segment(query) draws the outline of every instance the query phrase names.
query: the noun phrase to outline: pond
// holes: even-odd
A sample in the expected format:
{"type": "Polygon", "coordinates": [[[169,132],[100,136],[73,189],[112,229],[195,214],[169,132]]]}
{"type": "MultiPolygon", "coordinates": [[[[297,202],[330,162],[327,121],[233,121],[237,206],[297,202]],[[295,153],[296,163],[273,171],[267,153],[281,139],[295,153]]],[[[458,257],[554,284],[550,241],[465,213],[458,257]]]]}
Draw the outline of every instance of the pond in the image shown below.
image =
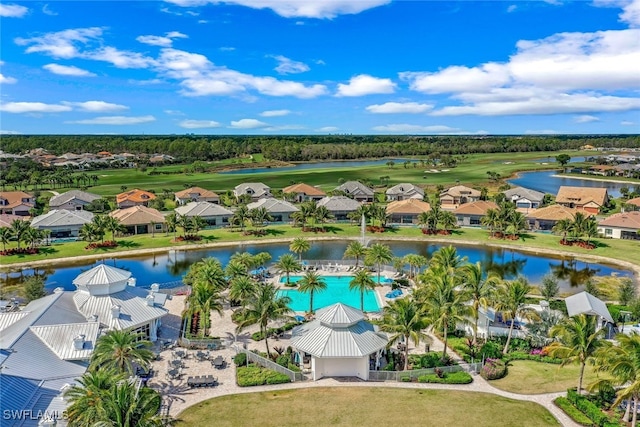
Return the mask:
{"type": "MultiPolygon", "coordinates": [[[[132,258],[106,259],[99,261],[44,267],[38,268],[35,273],[46,276],[46,287],[50,291],[57,287],[73,290],[72,280],[82,272],[102,262],[131,271],[137,282],[137,286],[147,287],[154,283],[167,283],[181,280],[191,264],[210,256],[218,258],[225,266],[233,253],[246,251],[254,254],[263,251],[270,252],[274,261],[281,255],[290,252],[287,242],[278,244],[242,244],[231,247],[209,249],[193,251],[174,251],[132,258]]],[[[533,285],[539,283],[545,274],[552,274],[560,280],[561,292],[576,292],[590,277],[615,275],[629,277],[633,277],[632,272],[601,263],[586,262],[571,258],[564,259],[523,253],[515,250],[478,246],[456,245],[459,255],[467,257],[469,262],[480,261],[486,270],[494,272],[507,279],[513,278],[520,274],[526,276],[533,285]]],[[[310,251],[305,254],[304,258],[310,260],[341,260],[348,241],[320,241],[313,243],[310,251]]],[[[382,241],[390,246],[395,256],[401,257],[411,253],[419,254],[430,258],[433,253],[444,245],[417,241],[382,241]]],[[[35,274],[33,269],[26,269],[20,272],[8,273],[0,273],[0,280],[8,285],[20,283],[22,277],[35,274]]]]}
{"type": "Polygon", "coordinates": [[[337,169],[342,168],[350,168],[368,166],[382,166],[391,161],[395,161],[395,167],[402,167],[403,163],[406,161],[416,162],[416,160],[406,159],[380,159],[376,160],[366,160],[344,161],[321,162],[313,163],[301,163],[291,166],[272,168],[263,167],[233,170],[218,172],[222,174],[255,174],[278,171],[276,172],[299,171],[312,169],[331,168],[337,169]]]}
{"type": "Polygon", "coordinates": [[[625,187],[634,187],[634,183],[625,183],[600,180],[588,180],[575,177],[553,176],[559,174],[557,170],[550,171],[521,172],[518,177],[507,181],[511,184],[527,188],[556,195],[560,186],[593,187],[607,188],[608,192],[611,197],[620,197],[620,188],[625,187]]]}

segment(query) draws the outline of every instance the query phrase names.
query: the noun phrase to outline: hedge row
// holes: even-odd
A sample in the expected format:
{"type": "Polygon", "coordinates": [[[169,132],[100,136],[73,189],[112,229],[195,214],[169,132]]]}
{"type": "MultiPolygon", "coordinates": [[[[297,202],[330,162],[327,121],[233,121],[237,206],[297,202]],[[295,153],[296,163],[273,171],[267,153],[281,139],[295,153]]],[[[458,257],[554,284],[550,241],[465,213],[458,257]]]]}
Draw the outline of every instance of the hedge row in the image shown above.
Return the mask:
{"type": "Polygon", "coordinates": [[[455,384],[470,384],[473,380],[472,376],[468,373],[463,371],[459,371],[461,372],[444,373],[442,377],[440,377],[436,374],[429,374],[423,375],[418,377],[418,382],[423,383],[455,384]]]}
{"type": "Polygon", "coordinates": [[[561,364],[564,359],[549,357],[551,356],[543,356],[522,352],[513,352],[507,354],[504,358],[510,361],[515,360],[528,360],[547,363],[556,364],[561,364]]]}
{"type": "MultiPolygon", "coordinates": [[[[270,337],[292,329],[296,326],[300,324],[299,322],[290,322],[281,327],[277,328],[269,328],[267,331],[267,335],[270,337]]],[[[264,335],[259,331],[254,333],[251,336],[254,341],[259,341],[264,339],[264,335]]]]}
{"type": "Polygon", "coordinates": [[[563,397],[559,397],[554,400],[555,404],[568,416],[576,423],[585,426],[590,427],[594,425],[591,419],[577,409],[567,398],[563,397]]]}
{"type": "Polygon", "coordinates": [[[621,425],[616,419],[611,419],[596,405],[586,397],[578,394],[575,389],[569,389],[567,393],[567,400],[576,408],[586,416],[598,427],[616,427],[621,425]]]}
{"type": "Polygon", "coordinates": [[[263,385],[266,384],[276,384],[289,383],[290,379],[288,376],[269,369],[254,365],[250,365],[245,367],[239,366],[236,370],[237,380],[238,386],[242,387],[263,385]]]}

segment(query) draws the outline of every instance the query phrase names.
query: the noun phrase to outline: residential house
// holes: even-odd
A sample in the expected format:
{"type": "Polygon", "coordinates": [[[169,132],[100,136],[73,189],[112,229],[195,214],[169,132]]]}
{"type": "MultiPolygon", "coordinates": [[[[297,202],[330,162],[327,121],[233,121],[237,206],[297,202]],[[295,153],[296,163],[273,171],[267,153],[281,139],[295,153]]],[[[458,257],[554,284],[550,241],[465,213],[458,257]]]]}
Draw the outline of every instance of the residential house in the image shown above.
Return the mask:
{"type": "Polygon", "coordinates": [[[626,201],[625,204],[631,205],[636,207],[636,210],[640,210],[640,197],[635,197],[637,198],[633,198],[626,201]]]}
{"type": "Polygon", "coordinates": [[[78,190],[72,190],[52,197],[49,202],[50,209],[67,210],[83,210],[92,203],[92,202],[101,198],[99,195],[78,190]]]}
{"type": "Polygon", "coordinates": [[[32,218],[26,216],[22,216],[10,214],[0,214],[0,227],[11,227],[12,222],[16,220],[28,221],[32,218]]]}
{"type": "Polygon", "coordinates": [[[273,217],[273,222],[288,222],[292,221],[291,216],[293,213],[299,211],[297,207],[291,203],[283,200],[272,198],[262,198],[255,202],[248,204],[247,207],[250,211],[252,209],[265,208],[269,214],[273,217]]]}
{"type": "Polygon", "coordinates": [[[374,202],[374,190],[357,181],[348,181],[335,188],[336,191],[342,193],[351,198],[359,202],[374,202]]]}
{"type": "Polygon", "coordinates": [[[351,213],[356,211],[361,205],[360,203],[355,200],[345,196],[332,196],[330,197],[326,197],[318,202],[318,206],[325,206],[330,213],[334,216],[336,221],[344,221],[349,219],[348,216],[351,213]]]}
{"type": "Polygon", "coordinates": [[[0,214],[6,214],[22,216],[30,216],[30,210],[35,207],[35,197],[28,193],[20,191],[12,191],[6,192],[0,192],[0,214]]]}
{"type": "Polygon", "coordinates": [[[300,203],[312,200],[318,201],[325,197],[326,197],[326,193],[317,187],[302,183],[298,183],[287,187],[283,189],[283,193],[293,195],[294,202],[300,203]]]}
{"type": "Polygon", "coordinates": [[[375,326],[366,320],[363,312],[345,304],[339,303],[317,310],[314,320],[295,327],[292,331],[291,344],[304,364],[309,359],[309,368],[311,372],[311,378],[315,381],[325,377],[356,377],[366,381],[369,377],[369,371],[380,367],[383,350],[387,347],[388,337],[375,326]]]}
{"type": "Polygon", "coordinates": [[[556,203],[566,207],[573,208],[594,214],[598,214],[601,208],[607,204],[609,199],[606,188],[588,187],[579,187],[561,186],[558,191],[556,198],[556,203]]]}
{"type": "Polygon", "coordinates": [[[424,196],[424,190],[416,185],[408,183],[403,183],[394,186],[390,188],[386,191],[386,197],[388,201],[398,201],[410,199],[417,199],[422,200],[424,196]]]}
{"type": "Polygon", "coordinates": [[[233,212],[223,206],[203,201],[198,202],[194,201],[175,208],[175,212],[181,216],[192,217],[201,217],[206,222],[208,226],[219,226],[228,225],[229,219],[233,216],[233,212]]]}
{"type": "Polygon", "coordinates": [[[144,190],[135,189],[116,195],[116,200],[117,206],[121,209],[128,208],[134,206],[147,206],[150,201],[156,198],[155,194],[144,190]]]}
{"type": "Polygon", "coordinates": [[[198,187],[192,187],[175,193],[175,198],[176,202],[180,205],[184,205],[190,202],[207,202],[216,204],[220,204],[220,199],[219,195],[212,191],[208,190],[198,187]]]}
{"type": "Polygon", "coordinates": [[[407,198],[409,199],[394,201],[388,204],[386,208],[386,212],[391,223],[400,224],[418,224],[418,216],[422,213],[427,212],[431,210],[430,204],[419,199],[415,198],[407,198]]]}
{"type": "Polygon", "coordinates": [[[458,185],[450,188],[442,192],[439,197],[443,209],[453,210],[463,204],[474,202],[480,200],[481,192],[477,190],[461,185],[458,185]]]}
{"type": "Polygon", "coordinates": [[[1,424],[8,427],[20,426],[67,425],[62,415],[68,403],[62,394],[86,372],[97,341],[102,332],[108,330],[130,330],[142,333],[145,338],[156,342],[161,319],[169,312],[163,306],[167,297],[154,289],[150,291],[132,286],[135,282],[130,272],[101,264],[83,273],[73,280],[76,290],[71,292],[59,287],[51,294],[31,302],[20,311],[0,312],[0,412],[5,415],[1,424]],[[60,418],[49,425],[37,418],[37,414],[55,414],[60,418]],[[19,417],[6,417],[11,413],[23,415],[19,417]]]}
{"type": "Polygon", "coordinates": [[[605,237],[619,239],[625,239],[640,240],[640,236],[637,231],[640,231],[640,211],[633,211],[629,212],[626,212],[614,214],[607,218],[602,220],[598,224],[598,230],[599,234],[605,237]]]}
{"type": "Polygon", "coordinates": [[[516,206],[517,209],[521,209],[527,212],[531,209],[537,209],[542,205],[544,197],[544,193],[521,187],[516,187],[503,192],[507,200],[513,202],[516,206]]]}
{"type": "Polygon", "coordinates": [[[478,201],[462,204],[454,211],[459,226],[480,226],[482,219],[490,209],[498,209],[498,205],[494,202],[490,201],[478,201]]]}
{"type": "Polygon", "coordinates": [[[81,211],[60,209],[61,210],[52,210],[45,214],[35,217],[31,223],[31,227],[41,230],[49,230],[51,238],[59,238],[78,237],[82,226],[93,221],[94,213],[82,210],[81,211]]]}
{"type": "Polygon", "coordinates": [[[258,201],[260,199],[273,197],[272,196],[270,187],[264,184],[259,182],[254,183],[248,182],[250,183],[244,183],[237,185],[234,189],[234,194],[237,199],[246,194],[250,196],[252,202],[258,201]]]}
{"type": "Polygon", "coordinates": [[[128,208],[115,210],[109,214],[111,216],[119,220],[120,223],[126,227],[128,234],[143,234],[164,232],[166,229],[166,224],[165,217],[158,210],[142,206],[133,206],[128,208]]]}
{"type": "Polygon", "coordinates": [[[558,204],[554,204],[549,206],[530,211],[530,213],[526,215],[530,228],[534,230],[543,230],[548,231],[552,229],[559,220],[566,219],[572,221],[576,213],[580,212],[576,209],[563,206],[558,204]]]}

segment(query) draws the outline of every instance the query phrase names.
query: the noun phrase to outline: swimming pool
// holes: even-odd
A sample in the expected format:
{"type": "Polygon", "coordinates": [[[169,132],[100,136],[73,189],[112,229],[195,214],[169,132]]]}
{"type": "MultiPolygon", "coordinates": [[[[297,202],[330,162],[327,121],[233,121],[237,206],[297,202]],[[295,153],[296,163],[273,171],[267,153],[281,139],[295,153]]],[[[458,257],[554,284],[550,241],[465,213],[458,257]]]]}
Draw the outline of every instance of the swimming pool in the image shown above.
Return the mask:
{"type": "MultiPolygon", "coordinates": [[[[353,276],[322,276],[327,286],[327,290],[314,293],[314,311],[339,302],[360,309],[360,291],[349,291],[349,284],[353,276]]],[[[305,312],[309,310],[310,294],[300,292],[296,289],[282,289],[280,294],[291,298],[290,308],[295,311],[305,312]]],[[[374,291],[366,291],[364,295],[364,308],[366,312],[373,312],[380,311],[380,307],[374,291]]],[[[290,276],[290,281],[294,283],[300,280],[304,276],[290,276]]],[[[286,282],[286,277],[282,277],[279,282],[283,283],[286,282]]],[[[381,282],[385,283],[385,277],[381,276],[381,282]]],[[[372,276],[373,280],[377,282],[377,276],[372,276]]]]}

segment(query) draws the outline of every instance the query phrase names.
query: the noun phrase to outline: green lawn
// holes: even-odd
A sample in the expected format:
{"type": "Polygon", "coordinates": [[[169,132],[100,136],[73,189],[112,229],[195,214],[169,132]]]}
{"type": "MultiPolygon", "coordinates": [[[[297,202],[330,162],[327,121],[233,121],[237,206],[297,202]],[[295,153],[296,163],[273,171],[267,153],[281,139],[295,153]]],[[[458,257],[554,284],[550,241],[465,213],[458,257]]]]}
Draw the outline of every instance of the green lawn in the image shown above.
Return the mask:
{"type": "MultiPolygon", "coordinates": [[[[579,375],[579,365],[567,365],[563,367],[559,365],[544,363],[533,361],[511,361],[508,367],[508,373],[506,377],[496,380],[490,382],[491,385],[502,390],[520,394],[537,394],[566,391],[568,388],[577,387],[579,375]]],[[[583,387],[597,379],[597,374],[591,366],[587,365],[583,382],[583,387]]]]}
{"type": "Polygon", "coordinates": [[[513,426],[555,426],[560,425],[549,412],[538,404],[513,400],[489,394],[468,392],[420,389],[410,390],[406,389],[345,387],[341,388],[318,388],[232,395],[208,400],[188,408],[178,416],[177,427],[200,426],[204,423],[219,426],[376,426],[396,425],[407,426],[427,425],[436,426],[459,426],[472,425],[476,427],[513,426]]]}

